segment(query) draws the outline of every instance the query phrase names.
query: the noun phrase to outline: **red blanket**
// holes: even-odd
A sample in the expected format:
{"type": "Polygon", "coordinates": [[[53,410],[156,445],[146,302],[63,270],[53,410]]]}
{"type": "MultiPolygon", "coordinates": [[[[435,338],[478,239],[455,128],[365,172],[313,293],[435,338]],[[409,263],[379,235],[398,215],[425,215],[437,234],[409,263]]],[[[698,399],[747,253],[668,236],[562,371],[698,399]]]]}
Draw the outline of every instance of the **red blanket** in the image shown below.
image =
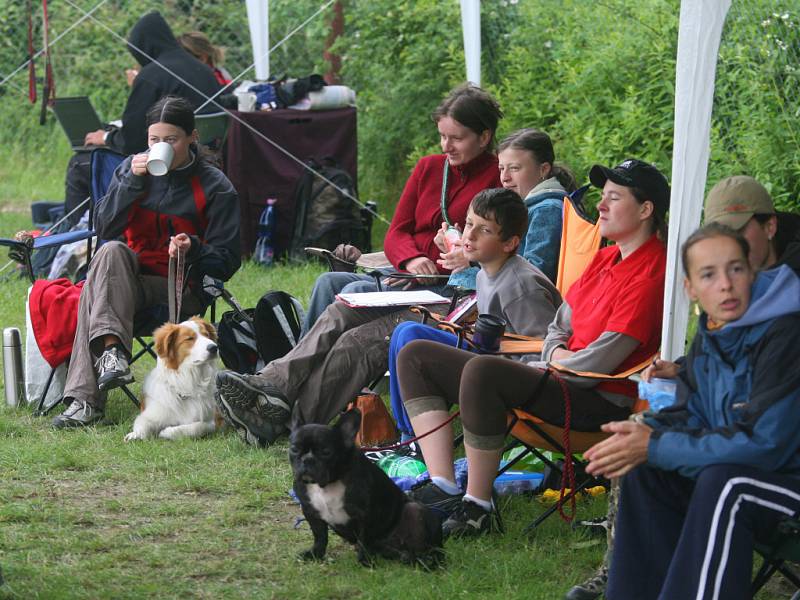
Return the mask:
{"type": "Polygon", "coordinates": [[[76,331],[79,300],[84,281],[75,284],[65,278],[54,280],[36,280],[29,297],[31,322],[35,338],[44,359],[54,368],[60,365],[70,356],[76,331]]]}

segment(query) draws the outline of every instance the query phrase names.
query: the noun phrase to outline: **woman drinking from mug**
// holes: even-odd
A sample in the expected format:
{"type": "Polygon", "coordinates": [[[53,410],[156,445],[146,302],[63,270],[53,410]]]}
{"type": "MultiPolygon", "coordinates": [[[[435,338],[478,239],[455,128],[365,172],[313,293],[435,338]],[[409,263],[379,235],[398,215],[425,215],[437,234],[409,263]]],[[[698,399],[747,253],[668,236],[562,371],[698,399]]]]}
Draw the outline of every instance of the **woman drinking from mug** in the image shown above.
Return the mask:
{"type": "Polygon", "coordinates": [[[227,281],[240,266],[239,215],[236,192],[224,174],[202,158],[198,146],[192,106],[183,98],[167,96],[152,106],[146,116],[149,147],[159,154],[168,170],[164,176],[154,176],[148,169],[148,153],[136,154],[126,159],[115,172],[106,196],[97,203],[95,220],[98,237],[105,240],[126,239],[104,243],[93,258],[81,293],[76,331],[64,394],[67,409],[52,422],[56,428],[91,425],[103,417],[106,391],[134,381],[129,365],[135,314],[146,308],[165,303],[168,298],[167,276],[169,259],[183,253],[190,278],[182,296],[183,315],[199,314],[206,308],[200,284],[204,275],[227,281]]]}
{"type": "MultiPolygon", "coordinates": [[[[411,491],[411,497],[450,516],[443,524],[444,534],[477,535],[492,530],[496,509],[492,501],[492,488],[505,439],[507,411],[519,407],[552,424],[563,427],[565,405],[559,383],[550,377],[542,383],[544,362],[526,364],[491,355],[479,355],[425,340],[410,343],[400,352],[397,363],[401,393],[415,433],[434,431],[419,441],[432,481],[411,491]],[[466,495],[456,486],[453,468],[452,428],[448,425],[432,431],[448,419],[448,407],[457,403],[460,407],[468,466],[466,495]]],[[[557,361],[575,370],[615,374],[638,364],[656,352],[660,340],[666,248],[659,234],[669,203],[669,186],[663,175],[653,166],[631,158],[612,169],[596,165],[590,171],[591,184],[603,189],[598,209],[601,235],[616,244],[600,250],[579,279],[572,285],[548,330],[542,353],[543,361],[557,361]]],[[[626,418],[636,397],[636,387],[630,382],[608,382],[592,387],[565,378],[571,399],[571,427],[578,431],[597,431],[603,423],[626,418]]]]}

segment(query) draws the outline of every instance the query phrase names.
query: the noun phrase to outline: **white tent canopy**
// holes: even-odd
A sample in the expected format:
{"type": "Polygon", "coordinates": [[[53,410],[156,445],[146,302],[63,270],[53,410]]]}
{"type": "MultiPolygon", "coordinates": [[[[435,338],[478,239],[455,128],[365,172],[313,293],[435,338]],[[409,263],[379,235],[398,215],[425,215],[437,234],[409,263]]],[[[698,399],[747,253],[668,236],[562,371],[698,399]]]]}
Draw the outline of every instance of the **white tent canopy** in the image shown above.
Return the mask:
{"type": "Polygon", "coordinates": [[[461,10],[463,41],[466,67],[466,79],[476,85],[481,86],[481,29],[480,0],[460,0],[461,10]]]}
{"type": "Polygon", "coordinates": [[[246,4],[255,72],[256,80],[264,81],[268,79],[270,74],[269,53],[269,5],[268,0],[247,0],[246,4]]]}
{"type": "Polygon", "coordinates": [[[667,267],[664,309],[662,325],[662,357],[673,360],[684,354],[689,303],[683,290],[680,260],[680,246],[700,223],[709,155],[711,118],[717,58],[721,35],[730,0],[683,0],[681,4],[676,72],[674,131],[671,184],[672,188],[670,211],[667,267]]]}

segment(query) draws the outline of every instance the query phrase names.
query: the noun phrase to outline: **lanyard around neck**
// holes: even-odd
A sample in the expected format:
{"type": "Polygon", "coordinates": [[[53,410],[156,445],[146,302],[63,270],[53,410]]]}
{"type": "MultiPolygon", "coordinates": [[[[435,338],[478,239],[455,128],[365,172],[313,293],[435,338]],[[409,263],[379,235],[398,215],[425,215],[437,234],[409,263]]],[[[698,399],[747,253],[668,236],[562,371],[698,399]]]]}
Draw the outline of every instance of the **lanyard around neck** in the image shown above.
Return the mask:
{"type": "Polygon", "coordinates": [[[452,226],[447,211],[447,194],[449,171],[449,164],[446,156],[444,162],[441,193],[441,211],[443,219],[449,226],[452,226]]]}

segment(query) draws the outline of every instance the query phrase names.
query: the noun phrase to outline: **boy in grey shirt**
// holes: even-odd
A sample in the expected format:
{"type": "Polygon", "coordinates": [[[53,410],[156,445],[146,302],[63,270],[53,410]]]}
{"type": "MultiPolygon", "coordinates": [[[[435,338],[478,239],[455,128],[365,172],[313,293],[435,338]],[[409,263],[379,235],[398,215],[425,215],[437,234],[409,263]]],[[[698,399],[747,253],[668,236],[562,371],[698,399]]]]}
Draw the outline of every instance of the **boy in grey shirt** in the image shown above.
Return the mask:
{"type": "MultiPolygon", "coordinates": [[[[517,194],[510,190],[500,188],[485,190],[477,194],[470,205],[460,245],[464,255],[481,266],[476,279],[478,313],[502,317],[506,322],[506,331],[538,338],[544,338],[562,300],[560,294],[551,281],[537,268],[516,253],[520,241],[527,231],[527,209],[517,194]]],[[[397,355],[406,344],[418,339],[433,340],[455,347],[456,336],[418,323],[407,322],[399,325],[393,332],[389,352],[391,407],[403,435],[411,435],[412,429],[403,405],[395,368],[397,355]]],[[[519,360],[538,359],[538,355],[515,356],[519,360]]],[[[442,264],[449,268],[446,253],[442,264]]]]}

